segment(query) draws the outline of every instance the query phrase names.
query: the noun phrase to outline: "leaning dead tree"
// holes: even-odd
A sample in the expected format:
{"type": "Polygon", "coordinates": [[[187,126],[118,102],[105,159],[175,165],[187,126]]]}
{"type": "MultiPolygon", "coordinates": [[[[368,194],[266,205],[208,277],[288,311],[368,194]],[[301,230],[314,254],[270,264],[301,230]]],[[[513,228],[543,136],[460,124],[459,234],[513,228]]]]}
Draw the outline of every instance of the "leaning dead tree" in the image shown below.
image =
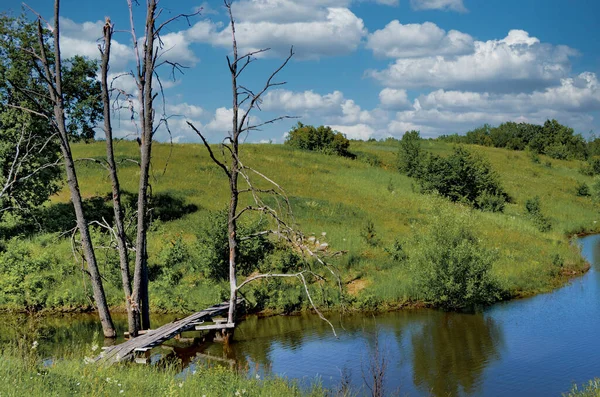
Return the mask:
{"type": "Polygon", "coordinates": [[[231,75],[232,102],[232,122],[231,129],[222,144],[222,159],[217,158],[203,133],[190,122],[186,122],[201,139],[211,159],[228,177],[230,196],[228,211],[228,222],[229,272],[230,294],[228,316],[228,327],[222,331],[225,341],[232,337],[236,319],[236,304],[239,290],[252,281],[274,277],[293,277],[301,281],[311,305],[321,318],[329,324],[335,334],[335,328],[320,312],[311,296],[307,280],[308,276],[322,281],[324,278],[308,267],[304,270],[294,273],[266,273],[254,275],[239,283],[237,277],[237,266],[239,245],[240,241],[270,234],[286,241],[299,253],[309,256],[328,269],[335,276],[335,272],[309,248],[303,235],[294,228],[286,219],[291,216],[291,207],[284,190],[275,182],[259,171],[244,164],[240,157],[240,138],[265,125],[291,117],[283,116],[253,125],[250,114],[256,109],[260,110],[261,97],[272,87],[285,84],[285,82],[276,82],[275,78],[294,55],[293,48],[282,64],[270,75],[260,90],[255,92],[239,83],[240,76],[249,64],[255,61],[258,54],[266,52],[268,48],[258,50],[239,55],[233,14],[230,0],[224,0],[225,6],[228,12],[232,37],[232,57],[227,56],[228,67],[231,75]],[[274,228],[247,236],[238,235],[238,222],[241,216],[250,212],[257,212],[271,220],[274,228]],[[239,208],[239,202],[242,195],[250,195],[254,204],[239,208]],[[263,199],[264,194],[274,198],[277,206],[270,206],[263,199]],[[256,184],[252,181],[256,177],[262,181],[256,184]]]}
{"type": "MultiPolygon", "coordinates": [[[[42,19],[38,13],[37,27],[38,47],[27,49],[34,56],[36,69],[47,85],[47,94],[42,98],[51,102],[53,110],[50,114],[40,113],[41,106],[36,109],[23,109],[29,112],[46,117],[51,123],[53,129],[58,137],[71,198],[76,216],[77,226],[80,236],[82,249],[87,266],[87,271],[90,277],[95,302],[105,337],[115,337],[116,333],[108,307],[92,241],[90,234],[87,220],[83,210],[83,203],[70,144],[66,122],[65,103],[63,88],[61,55],[60,48],[60,0],[55,0],[53,25],[47,25],[52,34],[54,52],[52,57],[47,53],[44,32],[42,25],[42,19]]],[[[34,98],[34,102],[39,101],[34,98]]]]}

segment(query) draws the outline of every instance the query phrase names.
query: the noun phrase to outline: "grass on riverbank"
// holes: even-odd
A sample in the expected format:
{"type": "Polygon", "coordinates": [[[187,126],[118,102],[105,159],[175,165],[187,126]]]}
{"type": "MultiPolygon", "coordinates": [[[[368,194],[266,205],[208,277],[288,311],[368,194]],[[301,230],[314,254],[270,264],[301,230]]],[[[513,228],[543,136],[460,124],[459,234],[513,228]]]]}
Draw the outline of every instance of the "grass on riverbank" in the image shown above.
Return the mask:
{"type": "Polygon", "coordinates": [[[84,358],[73,355],[51,361],[43,361],[32,352],[24,353],[17,349],[4,347],[0,355],[0,396],[73,396],[77,395],[94,396],[207,396],[322,396],[327,395],[317,382],[311,387],[302,388],[296,383],[277,377],[265,379],[247,378],[244,372],[237,373],[219,366],[209,367],[199,366],[183,373],[177,365],[158,365],[146,366],[135,364],[106,367],[85,363],[84,358]]]}
{"type": "MultiPolygon", "coordinates": [[[[241,150],[247,164],[263,171],[285,188],[291,200],[297,223],[306,234],[313,234],[322,242],[327,242],[332,251],[346,251],[345,255],[330,259],[339,269],[348,295],[343,298],[358,309],[391,308],[420,300],[422,296],[416,287],[413,273],[406,262],[391,255],[398,242],[408,256],[414,248],[413,235],[427,232],[436,225],[431,221],[441,211],[449,216],[468,216],[482,247],[498,252],[492,272],[509,296],[524,296],[551,290],[585,269],[585,265],[566,237],[575,233],[600,231],[598,208],[591,198],[575,196],[576,185],[582,182],[592,185],[593,179],[578,173],[580,162],[554,160],[541,156],[541,163],[532,162],[526,153],[486,147],[467,146],[489,160],[500,176],[501,183],[513,200],[502,214],[476,211],[431,195],[422,195],[415,188],[416,182],[394,170],[397,148],[395,142],[352,142],[351,150],[359,154],[357,160],[293,150],[281,145],[244,145],[241,150]],[[541,233],[525,214],[524,202],[534,196],[540,196],[543,213],[551,219],[552,231],[541,233]]],[[[210,211],[223,209],[227,201],[227,185],[220,169],[212,164],[204,148],[199,145],[176,145],[156,144],[154,151],[152,190],[154,194],[168,194],[196,206],[197,210],[174,220],[155,223],[149,237],[149,260],[157,275],[150,288],[153,309],[160,311],[186,312],[211,305],[223,297],[226,286],[205,279],[196,267],[198,261],[197,236],[210,211]],[[178,244],[187,250],[187,259],[174,267],[166,258],[178,244]]],[[[0,292],[0,307],[21,309],[33,301],[36,308],[69,309],[89,306],[89,288],[72,256],[69,239],[55,234],[22,236],[19,242],[4,242],[5,247],[20,243],[23,255],[14,261],[27,264],[27,257],[45,260],[11,278],[26,286],[23,296],[11,300],[9,291],[0,292]],[[40,273],[47,284],[40,288],[40,273]]],[[[93,162],[79,162],[78,172],[85,197],[104,196],[110,191],[109,181],[103,169],[93,162]]],[[[122,297],[115,263],[108,260],[105,251],[98,250],[109,302],[114,306],[120,305],[122,297]]],[[[279,311],[303,308],[301,287],[285,283],[283,292],[270,296],[270,310],[279,311]]],[[[120,172],[123,189],[135,193],[138,178],[136,165],[124,162],[120,172]]],[[[74,145],[74,152],[77,158],[102,158],[104,151],[103,142],[74,145]]],[[[119,142],[116,147],[118,159],[135,158],[137,149],[136,142],[119,142]]],[[[450,153],[453,145],[435,141],[423,141],[424,149],[442,155],[450,153]]],[[[335,306],[342,299],[331,290],[320,300],[335,306]]],[[[68,201],[68,191],[64,188],[49,206],[68,201]]]]}

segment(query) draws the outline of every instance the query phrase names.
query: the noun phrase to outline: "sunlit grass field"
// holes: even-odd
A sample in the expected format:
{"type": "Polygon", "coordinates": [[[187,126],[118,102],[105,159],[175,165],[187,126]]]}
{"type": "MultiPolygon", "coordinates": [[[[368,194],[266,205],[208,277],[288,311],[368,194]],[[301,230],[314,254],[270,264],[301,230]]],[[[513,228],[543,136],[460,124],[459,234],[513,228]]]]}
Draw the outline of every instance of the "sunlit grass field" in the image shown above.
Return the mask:
{"type": "MultiPolygon", "coordinates": [[[[264,144],[244,144],[241,149],[243,162],[267,175],[283,187],[290,199],[298,227],[307,235],[314,234],[322,242],[328,242],[330,251],[345,251],[344,255],[330,259],[340,270],[344,285],[353,296],[376,302],[380,307],[391,308],[419,301],[420,296],[409,268],[402,261],[394,261],[386,251],[397,239],[410,256],[413,236],[435,226],[432,221],[435,214],[467,214],[483,246],[499,253],[492,272],[511,296],[523,296],[548,291],[561,285],[572,275],[581,273],[586,268],[569,238],[576,233],[600,231],[598,206],[590,197],[576,197],[575,188],[579,182],[593,183],[593,179],[579,173],[580,162],[554,160],[541,156],[540,163],[534,163],[526,152],[474,146],[467,147],[490,161],[512,201],[502,214],[482,212],[449,202],[443,198],[419,193],[416,181],[396,172],[397,142],[353,142],[349,150],[357,154],[365,153],[379,161],[379,165],[370,165],[363,161],[295,150],[282,145],[264,144]],[[543,213],[551,219],[553,230],[542,234],[525,215],[525,200],[540,196],[543,213]],[[367,242],[362,233],[370,222],[374,226],[375,244],[367,242]],[[556,266],[556,256],[561,258],[563,266],[556,266]]],[[[205,149],[197,144],[154,144],[151,184],[153,193],[169,193],[197,206],[198,210],[177,220],[155,224],[149,236],[149,262],[158,264],[161,251],[180,238],[193,249],[196,237],[209,212],[225,208],[228,200],[227,181],[222,171],[212,163],[205,149]]],[[[154,308],[167,311],[190,311],[220,300],[220,290],[191,268],[169,297],[154,295],[154,308]]],[[[104,169],[94,162],[82,160],[77,163],[80,182],[84,197],[105,196],[110,190],[110,182],[104,169]]],[[[60,261],[74,261],[69,240],[46,237],[45,248],[40,248],[40,237],[34,237],[30,244],[37,250],[44,250],[50,244],[60,261]]],[[[133,193],[137,191],[138,171],[136,163],[123,161],[119,171],[123,189],[133,193]]],[[[75,157],[100,159],[106,154],[103,142],[74,145],[75,157]]],[[[138,154],[136,142],[121,141],[116,144],[117,160],[135,159],[138,154]]],[[[72,272],[58,288],[75,289],[74,294],[84,294],[81,272],[72,272]]],[[[450,154],[454,145],[436,141],[423,141],[422,148],[440,155],[450,154]]],[[[107,286],[109,301],[116,305],[122,300],[118,282],[107,286]]],[[[69,201],[67,188],[51,199],[53,203],[69,201]]],[[[102,264],[102,250],[98,255],[102,264]]]]}

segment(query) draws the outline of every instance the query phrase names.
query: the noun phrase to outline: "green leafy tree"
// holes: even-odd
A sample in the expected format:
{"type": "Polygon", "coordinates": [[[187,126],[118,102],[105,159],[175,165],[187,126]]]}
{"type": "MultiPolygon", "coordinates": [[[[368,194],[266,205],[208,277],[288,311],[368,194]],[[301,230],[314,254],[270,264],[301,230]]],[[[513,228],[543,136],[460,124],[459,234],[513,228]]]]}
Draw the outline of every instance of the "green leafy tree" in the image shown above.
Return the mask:
{"type": "Polygon", "coordinates": [[[422,155],[420,132],[412,130],[405,133],[400,141],[400,146],[398,154],[398,170],[410,177],[414,177],[417,176],[421,169],[422,155]]]}
{"type": "Polygon", "coordinates": [[[342,133],[333,130],[328,126],[322,126],[316,127],[309,125],[305,125],[298,121],[298,124],[290,130],[286,139],[285,144],[298,149],[314,151],[343,156],[351,156],[348,150],[350,142],[342,133]]]}
{"type": "MultiPolygon", "coordinates": [[[[35,23],[27,21],[23,16],[17,17],[1,14],[0,22],[0,210],[28,210],[41,204],[51,195],[59,189],[61,173],[58,164],[60,160],[58,139],[47,115],[52,112],[52,103],[47,99],[47,81],[41,76],[39,67],[27,50],[38,46],[35,23]]],[[[93,139],[94,134],[93,127],[101,116],[100,85],[96,79],[97,63],[77,56],[63,62],[62,69],[63,77],[64,105],[67,116],[67,128],[72,139],[93,139]]],[[[52,63],[52,41],[47,39],[45,45],[52,63]]]]}
{"type": "Polygon", "coordinates": [[[22,17],[16,18],[0,14],[0,219],[7,210],[28,210],[43,203],[49,196],[57,191],[59,187],[60,169],[54,166],[59,159],[59,147],[51,131],[50,124],[46,118],[22,111],[20,108],[51,108],[51,104],[38,99],[34,99],[29,92],[36,92],[44,83],[30,61],[29,55],[22,51],[23,47],[32,46],[36,40],[33,26],[22,17]],[[21,90],[14,90],[16,84],[21,90]]]}

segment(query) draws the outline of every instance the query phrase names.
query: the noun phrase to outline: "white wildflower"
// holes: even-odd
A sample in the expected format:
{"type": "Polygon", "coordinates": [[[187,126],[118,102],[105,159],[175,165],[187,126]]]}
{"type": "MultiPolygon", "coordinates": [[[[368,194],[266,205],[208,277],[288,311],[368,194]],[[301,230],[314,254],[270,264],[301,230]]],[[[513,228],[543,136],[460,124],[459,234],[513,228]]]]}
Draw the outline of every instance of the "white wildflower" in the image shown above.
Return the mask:
{"type": "Polygon", "coordinates": [[[112,378],[107,377],[106,380],[107,383],[110,383],[111,379],[112,378]]]}
{"type": "Polygon", "coordinates": [[[120,394],[124,393],[124,391],[122,388],[119,392],[120,394]]]}
{"type": "Polygon", "coordinates": [[[37,340],[32,343],[32,347],[30,348],[35,349],[38,347],[38,342],[37,340]]]}
{"type": "Polygon", "coordinates": [[[260,379],[260,375],[258,373],[255,375],[256,379],[260,379]]]}
{"type": "Polygon", "coordinates": [[[178,385],[180,389],[181,388],[183,387],[183,383],[180,382],[178,385]]]}
{"type": "Polygon", "coordinates": [[[91,347],[91,349],[94,353],[99,347],[97,343],[96,343],[94,343],[91,347]]]}

